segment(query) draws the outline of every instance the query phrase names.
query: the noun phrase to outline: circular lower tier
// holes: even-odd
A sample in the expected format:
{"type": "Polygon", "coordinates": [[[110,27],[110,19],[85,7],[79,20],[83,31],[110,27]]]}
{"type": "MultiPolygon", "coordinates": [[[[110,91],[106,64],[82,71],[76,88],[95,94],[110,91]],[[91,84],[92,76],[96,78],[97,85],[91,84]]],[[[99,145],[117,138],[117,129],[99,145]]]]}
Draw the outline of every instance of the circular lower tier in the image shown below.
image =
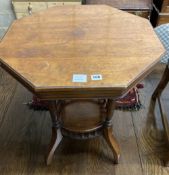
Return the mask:
{"type": "Polygon", "coordinates": [[[64,105],[60,114],[62,124],[62,128],[66,130],[67,131],[78,133],[83,133],[92,132],[102,127],[105,119],[102,108],[102,106],[98,103],[94,101],[73,101],[69,103],[64,105]]]}

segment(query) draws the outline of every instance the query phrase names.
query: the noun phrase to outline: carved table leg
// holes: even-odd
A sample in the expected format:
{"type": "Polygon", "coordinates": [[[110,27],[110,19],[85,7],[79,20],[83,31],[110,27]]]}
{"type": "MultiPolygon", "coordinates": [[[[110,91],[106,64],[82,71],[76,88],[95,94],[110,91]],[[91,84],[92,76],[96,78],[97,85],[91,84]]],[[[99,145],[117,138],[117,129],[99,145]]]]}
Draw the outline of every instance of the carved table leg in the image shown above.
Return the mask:
{"type": "Polygon", "coordinates": [[[56,101],[50,101],[48,102],[48,106],[50,113],[50,114],[52,121],[52,134],[51,141],[50,143],[48,152],[46,160],[46,164],[49,165],[51,162],[55,151],[57,147],[61,141],[62,139],[62,135],[60,129],[60,122],[57,115],[58,111],[56,103],[56,101]]]}
{"type": "Polygon", "coordinates": [[[118,163],[119,162],[120,154],[120,149],[118,144],[114,136],[113,137],[112,128],[112,119],[115,106],[115,104],[113,100],[108,100],[107,105],[107,116],[105,124],[104,133],[104,137],[106,141],[110,147],[113,152],[115,161],[115,163],[118,163]]]}

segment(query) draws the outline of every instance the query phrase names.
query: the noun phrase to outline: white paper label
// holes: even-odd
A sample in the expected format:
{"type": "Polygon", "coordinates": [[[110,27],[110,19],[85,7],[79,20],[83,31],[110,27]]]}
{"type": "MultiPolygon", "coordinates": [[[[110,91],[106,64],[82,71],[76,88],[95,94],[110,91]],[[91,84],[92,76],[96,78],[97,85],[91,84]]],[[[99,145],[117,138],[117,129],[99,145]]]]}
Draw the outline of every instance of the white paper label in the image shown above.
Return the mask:
{"type": "Polygon", "coordinates": [[[93,74],[95,75],[91,75],[91,79],[94,80],[102,80],[102,75],[100,74],[93,74]]]}
{"type": "Polygon", "coordinates": [[[71,81],[76,82],[87,82],[87,75],[85,74],[73,74],[73,80],[71,81]]]}

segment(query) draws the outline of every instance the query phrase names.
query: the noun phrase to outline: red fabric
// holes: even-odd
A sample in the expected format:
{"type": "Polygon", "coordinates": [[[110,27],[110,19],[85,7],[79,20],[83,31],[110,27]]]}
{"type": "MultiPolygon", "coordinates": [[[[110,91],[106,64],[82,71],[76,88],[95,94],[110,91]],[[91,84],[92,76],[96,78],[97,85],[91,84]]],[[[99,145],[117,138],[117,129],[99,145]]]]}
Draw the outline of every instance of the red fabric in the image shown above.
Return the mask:
{"type": "Polygon", "coordinates": [[[140,100],[139,97],[138,89],[144,88],[144,85],[142,84],[137,84],[136,87],[133,88],[124,95],[116,100],[116,109],[127,110],[139,110],[141,106],[140,100]]]}

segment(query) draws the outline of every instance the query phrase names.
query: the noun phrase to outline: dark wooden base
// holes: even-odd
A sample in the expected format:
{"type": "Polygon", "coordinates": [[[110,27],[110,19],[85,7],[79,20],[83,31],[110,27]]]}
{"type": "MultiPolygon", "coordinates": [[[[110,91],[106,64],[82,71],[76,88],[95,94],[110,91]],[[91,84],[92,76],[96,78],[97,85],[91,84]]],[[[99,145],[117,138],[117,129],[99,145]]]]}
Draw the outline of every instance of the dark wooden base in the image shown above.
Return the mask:
{"type": "Polygon", "coordinates": [[[110,99],[102,100],[86,100],[58,101],[56,104],[56,101],[49,101],[48,104],[51,117],[53,126],[52,127],[52,135],[46,160],[47,165],[51,164],[54,153],[57,147],[61,141],[63,136],[69,137],[75,139],[87,139],[102,135],[103,135],[106,141],[110,147],[114,155],[114,163],[118,163],[120,156],[120,149],[118,144],[112,132],[112,118],[115,105],[114,101],[110,99]]]}

